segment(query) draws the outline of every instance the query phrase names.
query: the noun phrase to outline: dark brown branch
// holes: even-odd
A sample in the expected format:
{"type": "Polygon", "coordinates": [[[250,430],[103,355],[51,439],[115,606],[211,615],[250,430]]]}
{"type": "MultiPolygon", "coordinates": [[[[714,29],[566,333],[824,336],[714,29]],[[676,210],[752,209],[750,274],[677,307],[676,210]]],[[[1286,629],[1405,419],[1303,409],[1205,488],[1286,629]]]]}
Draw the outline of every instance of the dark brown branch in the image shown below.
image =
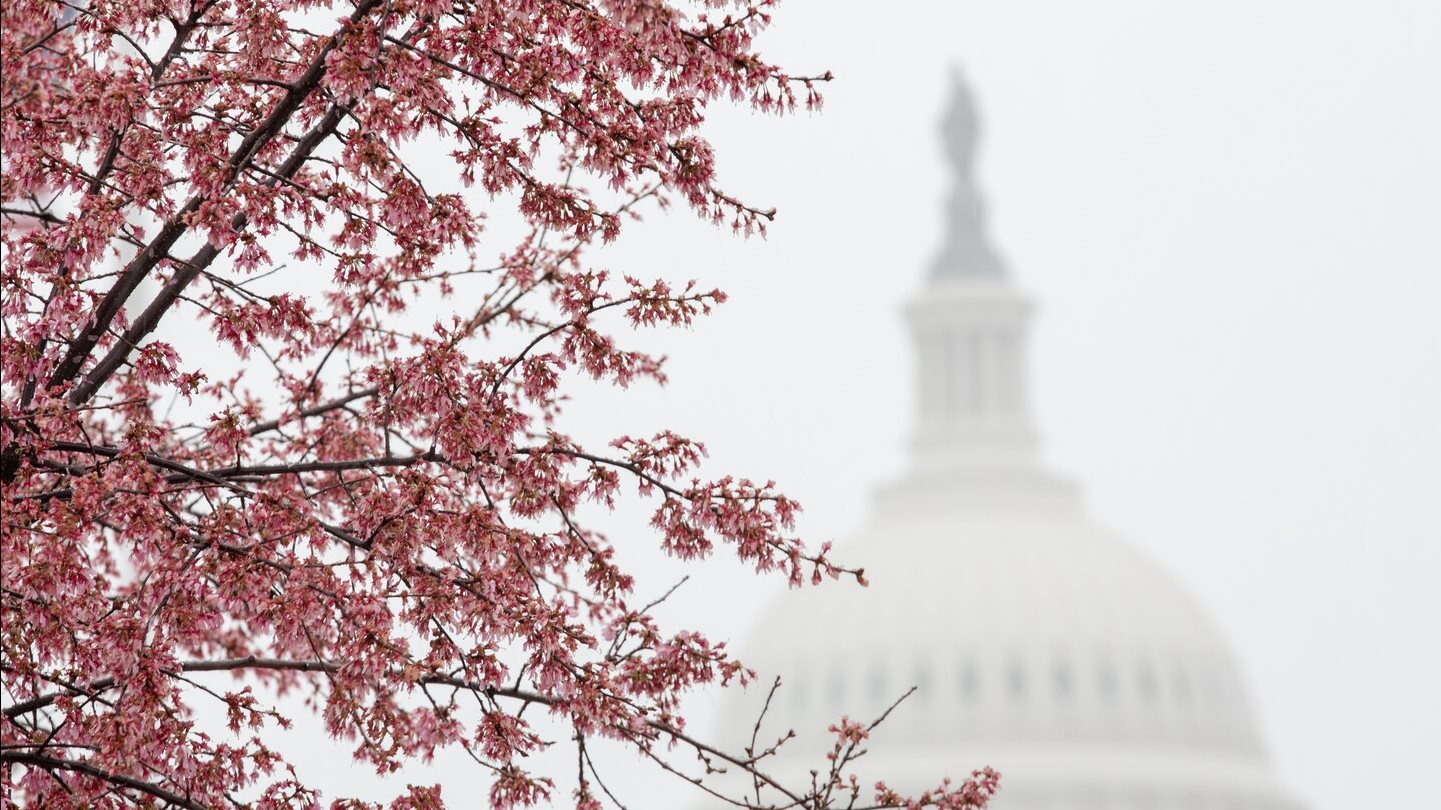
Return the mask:
{"type": "Polygon", "coordinates": [[[344,406],[354,401],[372,396],[378,393],[378,387],[369,387],[351,393],[339,398],[304,409],[292,415],[257,423],[249,429],[249,436],[255,436],[273,430],[290,421],[321,415],[344,406]]]}
{"type": "MultiPolygon", "coordinates": [[[[120,338],[118,342],[69,394],[68,401],[72,406],[85,403],[119,369],[144,338],[158,326],[160,321],[176,302],[186,287],[215,261],[224,248],[208,243],[191,256],[120,338]]],[[[343,118],[338,107],[332,107],[319,124],[304,137],[278,173],[286,177],[293,176],[318,145],[333,133],[343,118]]],[[[243,230],[248,223],[248,216],[238,213],[229,223],[233,231],[243,230]]],[[[295,103],[297,107],[303,98],[301,93],[295,103]]]]}
{"type": "MultiPolygon", "coordinates": [[[[182,662],[180,672],[210,672],[255,669],[263,670],[336,673],[341,669],[341,664],[320,660],[296,660],[265,658],[251,655],[243,658],[182,662]]],[[[555,699],[522,689],[488,685],[443,675],[428,675],[417,680],[421,684],[447,686],[481,692],[493,696],[504,697],[549,705],[556,703],[555,699]]],[[[63,693],[53,692],[5,707],[3,714],[8,719],[39,710],[53,704],[63,693]]],[[[114,676],[93,680],[82,689],[71,690],[91,696],[112,688],[117,684],[114,676]]]]}
{"type": "MultiPolygon", "coordinates": [[[[47,387],[57,386],[75,378],[126,302],[149,272],[163,259],[188,228],[189,218],[204,204],[204,197],[191,198],[164,226],[149,245],[129,262],[114,285],[101,302],[89,327],[76,338],[48,382],[47,387]]],[[[121,341],[68,397],[73,406],[88,400],[115,371],[143,337],[155,328],[161,317],[183,290],[220,252],[209,243],[190,260],[122,337],[121,341]]],[[[245,137],[232,154],[229,164],[235,174],[281,131],[320,82],[326,71],[326,60],[338,43],[343,29],[331,38],[262,124],[245,137]]],[[[291,174],[298,170],[310,153],[342,121],[342,115],[333,107],[319,125],[304,137],[280,173],[291,174]]],[[[350,17],[351,24],[364,18],[381,0],[361,0],[350,17]]],[[[244,228],[245,217],[238,214],[239,227],[244,228]]]]}
{"type": "MultiPolygon", "coordinates": [[[[184,662],[179,669],[183,672],[235,671],[249,669],[334,673],[340,670],[342,664],[320,660],[293,660],[264,658],[250,656],[245,658],[184,662]]],[[[645,724],[653,730],[706,754],[752,772],[765,784],[795,800],[799,798],[783,787],[779,782],[755,769],[754,761],[727,754],[665,723],[646,719],[645,724]]],[[[501,697],[550,706],[555,705],[559,699],[515,687],[492,686],[443,675],[428,675],[415,680],[421,684],[447,686],[483,693],[492,697],[501,697]]],[[[50,693],[7,707],[2,714],[9,719],[52,705],[61,693],[50,693]]],[[[113,676],[92,681],[87,687],[90,694],[113,688],[116,682],[113,676]]],[[[17,756],[33,757],[59,763],[65,761],[25,754],[17,756]]],[[[102,771],[91,775],[114,779],[102,771]]],[[[192,804],[180,803],[181,807],[199,807],[192,804]]],[[[89,769],[84,763],[72,763],[89,769]]],[[[137,785],[129,785],[138,789],[145,789],[137,785]]]]}
{"type": "MultiPolygon", "coordinates": [[[[257,494],[231,481],[188,466],[152,453],[139,454],[149,464],[181,474],[185,478],[203,481],[226,489],[245,497],[259,497],[257,494]]],[[[118,448],[62,441],[52,443],[53,448],[66,452],[85,453],[113,458],[122,454],[118,448]]],[[[371,543],[356,536],[346,529],[326,523],[317,521],[316,526],[330,535],[354,547],[367,550],[371,549],[371,543]]]]}
{"type": "Polygon", "coordinates": [[[24,216],[34,218],[47,224],[54,225],[63,224],[64,220],[57,216],[46,211],[39,211],[16,208],[8,206],[0,206],[0,214],[7,216],[24,216]]]}
{"type": "Polygon", "coordinates": [[[0,762],[19,764],[47,770],[61,770],[84,774],[126,788],[138,791],[187,810],[208,810],[205,806],[155,784],[121,774],[112,773],[85,762],[59,758],[21,751],[0,750],[0,762]]]}
{"type": "Polygon", "coordinates": [[[404,467],[426,462],[445,463],[446,459],[437,453],[423,453],[409,456],[392,456],[324,461],[298,462],[289,464],[238,466],[208,470],[205,474],[218,478],[296,474],[310,472],[335,472],[376,467],[404,467]]]}

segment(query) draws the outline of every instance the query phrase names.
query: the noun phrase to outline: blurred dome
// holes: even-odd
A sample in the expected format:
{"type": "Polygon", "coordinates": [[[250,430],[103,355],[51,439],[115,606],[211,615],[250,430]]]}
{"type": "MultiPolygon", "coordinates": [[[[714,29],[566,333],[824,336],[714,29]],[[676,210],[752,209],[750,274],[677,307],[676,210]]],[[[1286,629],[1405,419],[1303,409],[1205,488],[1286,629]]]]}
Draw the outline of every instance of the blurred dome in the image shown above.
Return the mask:
{"type": "MultiPolygon", "coordinates": [[[[1272,785],[1235,661],[1206,616],[1163,570],[1086,521],[1072,496],[1054,481],[1014,479],[1009,487],[963,475],[950,480],[910,481],[884,493],[871,528],[838,552],[839,558],[867,563],[872,586],[864,590],[839,584],[789,593],[768,612],[741,657],[764,675],[781,674],[784,685],[772,704],[766,728],[796,728],[796,755],[809,754],[812,768],[827,726],[843,713],[868,722],[913,685],[917,689],[878,729],[863,772],[919,791],[943,774],[956,778],[987,764],[1004,774],[999,808],[1291,808],[1272,785]]],[[[754,688],[745,705],[730,709],[730,739],[747,738],[758,707],[754,688]]]]}
{"type": "MultiPolygon", "coordinates": [[[[784,685],[771,704],[761,737],[771,741],[788,727],[798,732],[770,767],[795,777],[818,765],[831,740],[824,730],[843,714],[868,722],[913,686],[916,690],[877,730],[859,771],[866,781],[882,776],[894,787],[919,792],[988,764],[1003,773],[995,810],[1278,810],[1295,807],[1273,783],[1235,660],[1206,615],[1168,574],[1088,520],[1073,485],[1041,467],[1030,413],[1026,353],[1032,306],[994,261],[982,272],[954,257],[988,255],[981,198],[972,183],[970,140],[947,148],[953,163],[953,198],[941,260],[907,313],[916,346],[918,393],[911,471],[879,494],[868,529],[837,551],[837,558],[868,565],[869,589],[838,584],[789,592],[768,610],[740,657],[766,680],[779,673],[784,685]]],[[[722,739],[749,742],[765,691],[755,688],[723,709],[722,739]]],[[[945,132],[950,140],[974,137],[973,104],[965,97],[951,101],[945,132]]]]}
{"type": "Polygon", "coordinates": [[[920,510],[883,521],[865,538],[842,549],[841,557],[871,563],[872,587],[863,591],[838,585],[788,597],[769,615],[747,649],[747,660],[773,662],[792,684],[778,704],[799,724],[824,726],[844,710],[880,710],[912,685],[918,690],[887,724],[884,736],[893,746],[1046,740],[1184,748],[1249,755],[1258,753],[1256,734],[1233,659],[1203,614],[1163,571],[1101,532],[1059,515],[1039,517],[946,514],[920,510]]]}

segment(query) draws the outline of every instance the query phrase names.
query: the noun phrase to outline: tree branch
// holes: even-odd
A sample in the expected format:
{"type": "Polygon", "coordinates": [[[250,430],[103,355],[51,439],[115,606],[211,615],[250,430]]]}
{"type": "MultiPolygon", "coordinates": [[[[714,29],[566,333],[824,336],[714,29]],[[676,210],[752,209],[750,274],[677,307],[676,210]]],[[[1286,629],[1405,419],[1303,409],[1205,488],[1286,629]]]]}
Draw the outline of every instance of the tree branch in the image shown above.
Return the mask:
{"type": "Polygon", "coordinates": [[[45,755],[12,750],[0,750],[0,762],[19,764],[49,770],[64,770],[88,775],[122,787],[138,791],[187,810],[209,810],[206,806],[195,802],[185,797],[149,782],[120,774],[110,772],[85,762],[46,756],[45,755]]]}
{"type": "MultiPolygon", "coordinates": [[[[170,219],[148,246],[128,263],[97,309],[92,324],[76,338],[46,385],[55,387],[75,378],[86,360],[139,284],[166,255],[188,228],[190,215],[198,211],[206,200],[197,195],[170,219]]],[[[100,364],[67,397],[72,406],[86,402],[115,371],[143,337],[152,330],[183,289],[220,253],[219,249],[207,243],[168,284],[100,364]]],[[[327,58],[337,45],[343,32],[379,5],[381,0],[360,0],[345,27],[333,35],[263,123],[243,139],[228,160],[234,174],[280,132],[325,76],[327,58]]],[[[343,115],[333,106],[321,123],[304,137],[280,172],[289,176],[299,169],[314,148],[337,127],[343,115]]],[[[246,220],[242,213],[232,220],[232,227],[243,228],[246,220]]]]}
{"type": "MultiPolygon", "coordinates": [[[[243,658],[187,661],[181,664],[179,672],[210,672],[255,669],[263,670],[336,673],[343,667],[338,663],[312,659],[292,660],[260,657],[252,655],[243,658]]],[[[419,678],[416,682],[429,685],[448,686],[546,705],[553,705],[557,700],[519,688],[488,685],[444,675],[429,675],[419,678]]],[[[13,704],[2,711],[5,718],[13,718],[48,707],[64,694],[77,693],[93,696],[116,686],[117,680],[113,677],[105,677],[89,682],[83,690],[75,689],[68,692],[53,692],[13,704]]]]}

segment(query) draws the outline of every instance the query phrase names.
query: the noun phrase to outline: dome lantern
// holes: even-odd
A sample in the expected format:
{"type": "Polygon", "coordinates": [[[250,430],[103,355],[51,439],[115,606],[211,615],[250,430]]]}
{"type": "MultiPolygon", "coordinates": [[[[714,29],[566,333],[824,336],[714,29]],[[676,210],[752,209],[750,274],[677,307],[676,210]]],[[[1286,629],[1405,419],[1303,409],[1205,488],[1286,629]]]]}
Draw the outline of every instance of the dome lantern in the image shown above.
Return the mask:
{"type": "Polygon", "coordinates": [[[941,131],[945,155],[951,171],[951,186],[946,206],[942,249],[931,268],[934,277],[960,276],[998,276],[1004,274],[1004,267],[991,243],[986,229],[984,204],[975,184],[973,167],[979,131],[979,122],[971,92],[960,70],[953,67],[951,75],[951,95],[942,123],[941,131]]]}

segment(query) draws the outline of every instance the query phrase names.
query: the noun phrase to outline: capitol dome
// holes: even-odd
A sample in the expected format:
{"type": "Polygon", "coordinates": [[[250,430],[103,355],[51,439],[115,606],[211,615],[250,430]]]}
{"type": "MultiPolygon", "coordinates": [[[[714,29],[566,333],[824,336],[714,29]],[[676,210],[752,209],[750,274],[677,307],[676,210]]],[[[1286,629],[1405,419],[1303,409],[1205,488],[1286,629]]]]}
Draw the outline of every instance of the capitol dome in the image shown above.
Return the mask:
{"type": "MultiPolygon", "coordinates": [[[[915,690],[877,730],[860,774],[917,792],[986,764],[1003,773],[995,810],[1289,810],[1296,807],[1272,780],[1236,662],[1206,614],[1166,572],[1089,520],[1073,485],[1040,466],[1028,404],[1025,355],[1031,309],[990,246],[970,171],[976,124],[967,90],[958,81],[945,128],[947,150],[955,175],[944,246],[924,289],[907,312],[918,354],[919,397],[911,470],[878,494],[869,525],[836,556],[866,564],[872,586],[865,590],[838,584],[788,593],[767,612],[740,656],[764,678],[779,674],[784,684],[771,703],[765,728],[797,730],[772,767],[809,770],[828,741],[824,729],[842,715],[871,720],[913,686],[915,690]]],[[[753,688],[740,704],[725,707],[723,738],[749,739],[761,698],[753,688]]]]}

